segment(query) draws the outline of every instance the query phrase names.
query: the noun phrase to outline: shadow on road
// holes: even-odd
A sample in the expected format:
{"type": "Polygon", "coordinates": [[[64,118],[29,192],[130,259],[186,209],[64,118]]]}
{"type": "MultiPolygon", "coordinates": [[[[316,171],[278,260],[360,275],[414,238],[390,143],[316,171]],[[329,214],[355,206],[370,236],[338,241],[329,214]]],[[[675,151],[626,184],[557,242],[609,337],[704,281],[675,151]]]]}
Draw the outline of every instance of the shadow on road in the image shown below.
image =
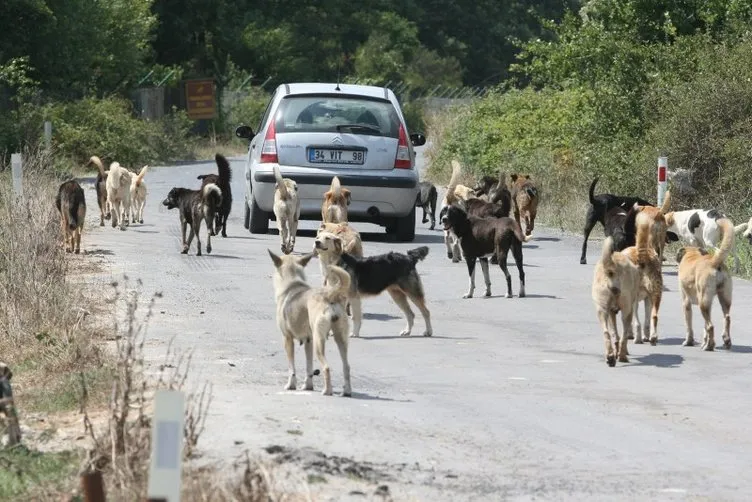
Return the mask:
{"type": "Polygon", "coordinates": [[[88,250],[84,251],[84,254],[89,255],[94,255],[113,256],[114,252],[110,250],[106,249],[101,249],[97,248],[97,249],[88,250]]]}
{"type": "Polygon", "coordinates": [[[662,354],[658,353],[638,357],[632,356],[633,361],[638,361],[634,366],[652,366],[664,368],[675,368],[682,364],[684,360],[683,356],[672,354],[662,354]]]}
{"type": "Polygon", "coordinates": [[[362,334],[359,339],[366,340],[376,340],[399,339],[431,339],[454,340],[476,340],[476,337],[450,337],[434,335],[430,337],[424,337],[419,329],[414,329],[412,336],[400,336],[399,334],[393,335],[364,336],[362,334]]]}
{"type": "Polygon", "coordinates": [[[531,240],[535,241],[544,242],[557,242],[561,241],[561,239],[556,237],[535,237],[531,240]]]}
{"type": "Polygon", "coordinates": [[[392,402],[411,403],[415,401],[408,399],[395,399],[367,394],[358,392],[352,392],[351,399],[369,400],[384,401],[392,402]]]}
{"type": "Polygon", "coordinates": [[[560,299],[562,298],[554,295],[536,294],[528,294],[527,293],[526,298],[533,298],[554,299],[560,299]]]}
{"type": "Polygon", "coordinates": [[[400,317],[389,314],[373,313],[363,313],[363,320],[371,320],[386,321],[391,320],[400,319],[400,317]]]}
{"type": "Polygon", "coordinates": [[[243,260],[244,258],[237,256],[231,255],[215,254],[210,255],[215,258],[228,259],[230,259],[243,260]]]}
{"type": "MultiPolygon", "coordinates": [[[[363,242],[396,242],[394,235],[376,232],[360,232],[360,237],[363,242]]],[[[436,243],[443,243],[443,234],[440,234],[416,234],[413,242],[409,243],[403,243],[409,245],[413,244],[436,243]]],[[[304,237],[315,238],[317,230],[305,229],[299,229],[297,233],[297,238],[304,237]]],[[[268,234],[271,235],[279,235],[278,230],[270,228],[268,234]]]]}

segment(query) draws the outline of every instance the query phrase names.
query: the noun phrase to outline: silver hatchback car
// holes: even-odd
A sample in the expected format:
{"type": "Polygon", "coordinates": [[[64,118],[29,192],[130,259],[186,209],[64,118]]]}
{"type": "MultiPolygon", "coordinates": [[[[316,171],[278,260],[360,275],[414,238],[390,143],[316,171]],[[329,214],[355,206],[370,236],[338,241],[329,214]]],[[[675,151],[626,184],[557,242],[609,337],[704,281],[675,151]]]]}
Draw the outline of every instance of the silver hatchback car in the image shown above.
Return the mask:
{"type": "Polygon", "coordinates": [[[274,219],[273,206],[275,183],[272,165],[279,165],[282,176],[297,181],[301,203],[300,220],[320,220],[323,195],[328,189],[334,176],[338,176],[342,185],[351,191],[351,202],[348,211],[348,221],[373,223],[383,226],[401,242],[413,241],[415,234],[415,209],[419,177],[414,164],[413,146],[425,145],[425,137],[419,133],[409,134],[400,106],[394,93],[386,88],[372,86],[320,83],[291,83],[280,85],[275,91],[256,132],[243,124],[236,129],[236,136],[250,141],[245,171],[245,226],[253,233],[268,233],[269,220],[274,219]]]}

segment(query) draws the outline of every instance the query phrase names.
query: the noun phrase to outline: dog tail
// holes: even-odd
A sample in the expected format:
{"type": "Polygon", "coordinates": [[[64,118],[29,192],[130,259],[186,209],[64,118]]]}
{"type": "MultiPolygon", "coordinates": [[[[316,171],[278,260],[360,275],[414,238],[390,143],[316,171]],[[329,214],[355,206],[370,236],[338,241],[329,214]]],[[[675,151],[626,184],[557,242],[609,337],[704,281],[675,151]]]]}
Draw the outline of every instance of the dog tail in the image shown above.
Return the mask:
{"type": "Polygon", "coordinates": [[[596,176],[591,183],[590,187],[589,188],[589,201],[591,205],[595,205],[595,200],[594,195],[595,187],[600,177],[596,176]]]}
{"type": "Polygon", "coordinates": [[[282,177],[278,165],[273,165],[273,170],[276,181],[276,186],[280,193],[283,200],[286,200],[290,198],[290,196],[283,178],[282,177]]]}
{"type": "Polygon", "coordinates": [[[523,233],[521,228],[519,224],[515,221],[513,223],[513,231],[515,236],[520,242],[525,243],[523,242],[528,242],[532,239],[532,235],[527,236],[523,233]]]}
{"type": "Polygon", "coordinates": [[[334,176],[331,183],[330,187],[330,191],[334,197],[339,197],[341,194],[341,184],[339,178],[336,176],[334,176]]]}
{"type": "Polygon", "coordinates": [[[423,246],[407,251],[407,254],[410,258],[413,263],[414,264],[425,259],[429,252],[429,248],[426,246],[423,246]]]}
{"type": "Polygon", "coordinates": [[[219,186],[228,186],[232,178],[232,171],[229,163],[225,157],[218,153],[215,155],[215,159],[218,169],[219,186]]]}
{"type": "Polygon", "coordinates": [[[89,163],[92,163],[96,165],[99,171],[101,177],[105,177],[105,172],[103,164],[101,160],[98,156],[95,155],[90,158],[89,163]]]}
{"type": "Polygon", "coordinates": [[[723,218],[716,221],[722,232],[722,239],[720,248],[716,254],[712,258],[712,266],[717,269],[721,267],[725,262],[734,244],[735,237],[733,224],[728,218],[723,218]]]}
{"type": "Polygon", "coordinates": [[[607,267],[611,266],[613,261],[612,256],[614,252],[614,243],[613,238],[609,236],[605,240],[603,244],[601,259],[601,262],[607,267]]]}
{"type": "Polygon", "coordinates": [[[134,185],[136,186],[140,186],[147,171],[149,166],[145,165],[136,177],[134,181],[134,185]]]}
{"type": "Polygon", "coordinates": [[[635,211],[633,207],[630,211],[631,214],[636,215],[636,218],[632,217],[636,225],[636,239],[635,243],[637,250],[637,260],[640,265],[647,263],[649,259],[650,248],[651,228],[652,220],[645,213],[635,211]]]}
{"type": "Polygon", "coordinates": [[[218,185],[213,183],[209,183],[204,186],[202,195],[204,200],[204,204],[209,207],[213,211],[218,211],[220,208],[222,200],[222,192],[218,185]]]}
{"type": "Polygon", "coordinates": [[[671,195],[670,191],[667,191],[665,195],[663,203],[660,209],[661,211],[664,215],[668,212],[669,212],[671,201],[671,195]]]}
{"type": "Polygon", "coordinates": [[[447,187],[446,199],[447,205],[452,204],[456,199],[455,192],[454,194],[456,188],[459,183],[459,179],[461,172],[461,167],[460,163],[456,160],[451,160],[452,169],[452,173],[449,184],[447,187]]]}
{"type": "Polygon", "coordinates": [[[628,210],[626,218],[624,224],[624,234],[627,236],[632,236],[636,235],[636,219],[637,215],[641,213],[639,209],[639,205],[636,203],[628,210]]]}
{"type": "MultiPolygon", "coordinates": [[[[326,271],[326,281],[327,285],[324,288],[326,298],[330,301],[339,301],[346,300],[351,284],[351,278],[349,273],[341,267],[334,265],[330,265],[326,271]]],[[[335,321],[338,319],[333,319],[331,320],[335,321]]]]}

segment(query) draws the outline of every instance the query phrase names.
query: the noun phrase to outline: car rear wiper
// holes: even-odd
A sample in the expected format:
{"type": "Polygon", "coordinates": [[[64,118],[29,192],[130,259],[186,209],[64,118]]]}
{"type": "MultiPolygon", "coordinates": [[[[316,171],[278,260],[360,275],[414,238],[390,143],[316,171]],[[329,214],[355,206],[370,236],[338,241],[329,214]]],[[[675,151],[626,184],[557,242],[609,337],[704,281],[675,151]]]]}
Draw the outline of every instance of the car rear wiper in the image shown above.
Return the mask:
{"type": "Polygon", "coordinates": [[[380,128],[365,124],[341,124],[336,126],[337,131],[339,132],[343,129],[362,129],[376,133],[381,135],[381,130],[380,128]]]}

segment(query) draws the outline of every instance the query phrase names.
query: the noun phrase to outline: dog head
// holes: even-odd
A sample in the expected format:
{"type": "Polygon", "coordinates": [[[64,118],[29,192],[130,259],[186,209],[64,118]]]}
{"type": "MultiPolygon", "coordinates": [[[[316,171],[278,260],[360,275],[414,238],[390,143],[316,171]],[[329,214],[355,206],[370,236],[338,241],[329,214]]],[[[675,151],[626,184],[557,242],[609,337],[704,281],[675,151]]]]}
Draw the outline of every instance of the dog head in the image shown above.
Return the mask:
{"type": "Polygon", "coordinates": [[[13,374],[9,367],[5,364],[4,363],[0,363],[0,379],[5,379],[9,381],[12,379],[13,374]]]}
{"type": "Polygon", "coordinates": [[[472,190],[478,196],[485,194],[489,194],[496,184],[498,180],[491,176],[486,175],[479,180],[476,185],[472,190]]]}
{"type": "Polygon", "coordinates": [[[168,194],[166,198],[162,201],[162,205],[167,206],[167,209],[172,209],[178,207],[179,203],[178,202],[178,196],[179,190],[177,187],[173,187],[168,194]]]}
{"type": "Polygon", "coordinates": [[[467,221],[467,215],[464,210],[459,207],[454,205],[450,205],[442,209],[442,213],[446,208],[446,213],[440,218],[444,229],[446,231],[454,230],[456,234],[457,229],[464,227],[467,221]]]}
{"type": "Polygon", "coordinates": [[[315,255],[315,253],[310,253],[303,256],[287,255],[278,256],[270,250],[267,250],[273,262],[275,268],[274,279],[275,286],[289,283],[293,281],[298,280],[306,282],[306,278],[304,270],[306,266],[315,255]]]}
{"type": "Polygon", "coordinates": [[[326,255],[333,255],[337,257],[341,256],[343,252],[343,242],[341,238],[333,233],[328,231],[320,231],[317,236],[314,242],[314,252],[326,255]]]}

